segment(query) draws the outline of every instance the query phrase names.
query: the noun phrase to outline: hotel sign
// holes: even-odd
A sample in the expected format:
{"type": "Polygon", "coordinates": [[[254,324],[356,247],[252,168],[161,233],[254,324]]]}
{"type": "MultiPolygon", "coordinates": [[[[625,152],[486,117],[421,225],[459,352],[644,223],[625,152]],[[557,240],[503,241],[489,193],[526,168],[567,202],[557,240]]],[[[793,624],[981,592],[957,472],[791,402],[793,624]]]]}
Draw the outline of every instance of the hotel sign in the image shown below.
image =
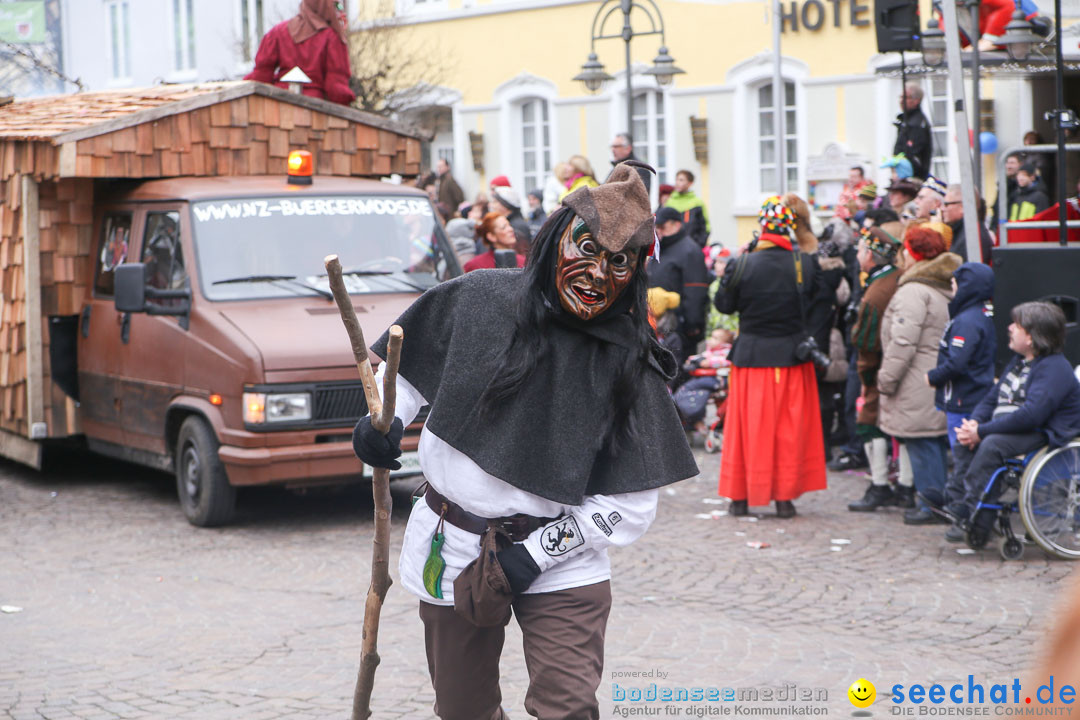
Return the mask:
{"type": "Polygon", "coordinates": [[[780,7],[782,32],[787,32],[789,28],[794,31],[799,31],[801,27],[811,31],[820,30],[830,19],[832,27],[840,28],[845,20],[851,27],[869,27],[871,23],[869,17],[872,5],[861,4],[859,0],[792,0],[788,2],[781,2],[780,7]]]}

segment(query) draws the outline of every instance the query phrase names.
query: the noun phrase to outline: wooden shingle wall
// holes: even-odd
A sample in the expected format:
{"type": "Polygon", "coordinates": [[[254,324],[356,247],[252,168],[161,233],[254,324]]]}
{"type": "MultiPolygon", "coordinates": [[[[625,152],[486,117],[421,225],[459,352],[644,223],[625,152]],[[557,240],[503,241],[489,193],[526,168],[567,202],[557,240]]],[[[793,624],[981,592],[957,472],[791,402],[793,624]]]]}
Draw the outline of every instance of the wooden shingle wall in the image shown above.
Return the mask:
{"type": "Polygon", "coordinates": [[[348,176],[416,175],[419,171],[421,141],[260,95],[249,96],[169,116],[161,119],[76,141],[74,153],[65,148],[60,154],[60,175],[99,178],[140,178],[285,174],[289,150],[312,151],[316,174],[348,176]]]}
{"type": "Polygon", "coordinates": [[[24,435],[29,433],[25,422],[26,390],[25,276],[23,270],[22,204],[20,175],[12,173],[0,181],[0,289],[0,427],[24,435]]]}

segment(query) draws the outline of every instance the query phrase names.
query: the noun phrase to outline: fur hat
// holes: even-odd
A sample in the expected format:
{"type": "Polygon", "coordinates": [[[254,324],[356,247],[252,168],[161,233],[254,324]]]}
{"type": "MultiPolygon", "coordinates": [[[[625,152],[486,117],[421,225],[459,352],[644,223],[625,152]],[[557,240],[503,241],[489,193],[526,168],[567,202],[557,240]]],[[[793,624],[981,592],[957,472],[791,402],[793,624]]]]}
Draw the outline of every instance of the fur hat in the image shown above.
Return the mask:
{"type": "Polygon", "coordinates": [[[582,187],[567,196],[563,203],[585,222],[599,244],[610,252],[619,252],[625,249],[634,249],[650,246],[655,242],[654,220],[648,192],[636,168],[640,167],[655,172],[651,167],[638,161],[628,160],[617,165],[604,184],[592,188],[582,187]]]}
{"type": "Polygon", "coordinates": [[[521,199],[518,193],[509,186],[496,186],[492,188],[493,194],[493,199],[512,211],[520,210],[521,206],[521,199]]]}

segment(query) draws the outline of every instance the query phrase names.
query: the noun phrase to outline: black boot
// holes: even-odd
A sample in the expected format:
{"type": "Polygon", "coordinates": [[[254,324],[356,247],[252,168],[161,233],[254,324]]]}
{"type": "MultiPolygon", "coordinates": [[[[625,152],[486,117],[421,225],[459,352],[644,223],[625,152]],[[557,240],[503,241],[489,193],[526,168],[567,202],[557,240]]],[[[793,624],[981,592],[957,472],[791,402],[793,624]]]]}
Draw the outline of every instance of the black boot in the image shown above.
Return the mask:
{"type": "Polygon", "coordinates": [[[943,515],[934,512],[925,508],[918,508],[904,511],[903,522],[906,525],[922,525],[945,524],[950,524],[950,521],[943,515]]]}
{"type": "Polygon", "coordinates": [[[748,505],[746,500],[734,500],[730,502],[729,513],[732,516],[746,516],[748,513],[748,505]]]}
{"type": "Polygon", "coordinates": [[[796,509],[791,501],[779,501],[778,499],[775,503],[777,517],[783,519],[788,519],[794,517],[796,514],[796,509]]]}
{"type": "Polygon", "coordinates": [[[865,457],[850,453],[845,453],[827,463],[827,469],[831,471],[843,471],[860,469],[868,467],[865,457]]]}
{"type": "Polygon", "coordinates": [[[904,509],[913,509],[916,507],[915,498],[915,491],[913,486],[908,486],[897,484],[894,493],[895,502],[897,507],[904,509]]]}
{"type": "Polygon", "coordinates": [[[866,512],[873,511],[880,507],[894,505],[895,501],[894,494],[890,487],[886,485],[875,485],[871,484],[868,488],[862,499],[848,504],[849,511],[858,512],[866,512]]]}

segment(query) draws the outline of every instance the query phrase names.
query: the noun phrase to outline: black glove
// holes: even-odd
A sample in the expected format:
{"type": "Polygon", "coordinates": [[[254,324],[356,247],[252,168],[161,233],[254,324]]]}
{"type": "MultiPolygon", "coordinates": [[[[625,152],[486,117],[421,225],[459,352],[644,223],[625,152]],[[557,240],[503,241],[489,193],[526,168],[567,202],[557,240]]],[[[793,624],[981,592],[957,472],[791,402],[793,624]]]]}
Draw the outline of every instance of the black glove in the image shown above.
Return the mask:
{"type": "Polygon", "coordinates": [[[384,468],[397,471],[402,465],[396,460],[402,453],[400,446],[403,435],[403,424],[400,418],[395,417],[386,435],[382,434],[373,427],[370,414],[360,419],[354,429],[352,440],[355,454],[366,464],[374,468],[384,468]]]}
{"type": "Polygon", "coordinates": [[[535,563],[527,549],[521,543],[515,543],[509,547],[496,553],[496,557],[508,580],[512,591],[515,596],[525,591],[541,573],[539,566],[535,563]]]}

